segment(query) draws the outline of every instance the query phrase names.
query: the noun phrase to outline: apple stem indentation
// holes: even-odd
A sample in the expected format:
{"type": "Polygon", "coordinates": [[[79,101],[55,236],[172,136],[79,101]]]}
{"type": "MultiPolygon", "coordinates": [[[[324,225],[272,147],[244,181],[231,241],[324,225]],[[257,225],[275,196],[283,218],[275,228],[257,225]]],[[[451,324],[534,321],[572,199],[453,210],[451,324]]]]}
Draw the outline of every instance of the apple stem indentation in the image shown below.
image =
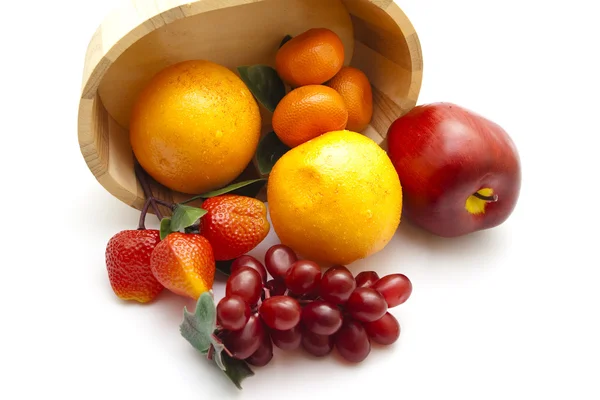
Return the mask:
{"type": "Polygon", "coordinates": [[[475,197],[484,201],[489,202],[497,202],[498,200],[498,195],[496,194],[489,196],[482,195],[481,193],[477,192],[476,192],[472,195],[475,197]]]}

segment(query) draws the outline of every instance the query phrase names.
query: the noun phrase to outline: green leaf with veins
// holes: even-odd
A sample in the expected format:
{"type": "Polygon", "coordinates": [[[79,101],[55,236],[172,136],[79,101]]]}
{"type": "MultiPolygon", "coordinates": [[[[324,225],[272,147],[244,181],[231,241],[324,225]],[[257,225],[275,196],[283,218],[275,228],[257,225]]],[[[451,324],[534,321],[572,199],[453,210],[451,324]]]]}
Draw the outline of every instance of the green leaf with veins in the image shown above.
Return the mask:
{"type": "Polygon", "coordinates": [[[208,292],[204,292],[197,301],[195,313],[188,312],[186,307],[184,307],[184,320],[180,326],[180,331],[182,335],[191,345],[206,355],[212,343],[212,337],[216,327],[216,309],[212,295],[208,292]]]}
{"type": "Polygon", "coordinates": [[[213,296],[210,292],[205,292],[198,299],[194,313],[190,313],[184,306],[184,319],[180,327],[180,331],[183,337],[195,348],[212,359],[215,363],[239,389],[242,389],[241,382],[246,378],[255,374],[245,361],[234,359],[227,354],[224,344],[215,336],[216,324],[216,308],[213,296]]]}
{"type": "Polygon", "coordinates": [[[207,210],[195,207],[180,204],[176,206],[176,207],[171,219],[170,229],[174,232],[178,232],[184,229],[193,225],[203,216],[207,213],[207,210]]]}

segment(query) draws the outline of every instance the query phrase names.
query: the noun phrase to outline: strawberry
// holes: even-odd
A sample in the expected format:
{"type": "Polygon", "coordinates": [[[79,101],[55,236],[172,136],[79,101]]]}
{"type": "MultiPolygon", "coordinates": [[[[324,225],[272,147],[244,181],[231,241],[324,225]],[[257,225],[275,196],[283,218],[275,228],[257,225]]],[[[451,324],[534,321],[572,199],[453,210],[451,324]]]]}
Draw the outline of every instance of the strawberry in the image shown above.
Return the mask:
{"type": "Polygon", "coordinates": [[[248,252],[257,246],[267,235],[270,229],[270,225],[267,219],[267,208],[263,202],[254,198],[236,195],[222,195],[204,200],[202,208],[208,211],[201,219],[200,226],[200,232],[211,243],[216,261],[234,259],[248,252]]]}
{"type": "Polygon", "coordinates": [[[150,266],[150,260],[152,252],[160,240],[159,230],[126,230],[118,233],[109,240],[105,253],[106,265],[111,286],[115,294],[122,299],[146,303],[155,299],[164,288],[153,276],[150,266]]]}
{"type": "Polygon", "coordinates": [[[187,234],[176,232],[170,234],[157,245],[152,254],[150,262],[152,272],[157,280],[170,291],[181,296],[189,297],[197,300],[201,294],[212,289],[216,267],[212,249],[209,241],[199,234],[187,234]]]}

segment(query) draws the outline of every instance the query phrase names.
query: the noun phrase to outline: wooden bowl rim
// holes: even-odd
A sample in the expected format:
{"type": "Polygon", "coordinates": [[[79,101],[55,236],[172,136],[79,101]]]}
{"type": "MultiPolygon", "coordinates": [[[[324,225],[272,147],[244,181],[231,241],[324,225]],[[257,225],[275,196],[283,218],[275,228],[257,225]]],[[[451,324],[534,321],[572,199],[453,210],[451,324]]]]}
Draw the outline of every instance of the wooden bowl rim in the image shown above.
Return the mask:
{"type": "MultiPolygon", "coordinates": [[[[101,82],[112,64],[131,46],[138,40],[164,26],[181,19],[191,17],[206,12],[260,2],[268,0],[232,0],[225,2],[218,0],[172,0],[153,4],[156,10],[150,15],[140,16],[143,12],[148,13],[148,3],[144,0],[130,0],[106,16],[91,38],[86,51],[78,118],[78,138],[81,152],[91,143],[82,143],[82,133],[90,130],[89,112],[82,112],[85,104],[95,100],[101,82]],[[105,43],[106,38],[103,34],[103,27],[110,27],[111,35],[114,43],[105,43]],[[129,12],[134,18],[128,19],[124,18],[124,12],[129,12]]],[[[407,40],[407,45],[411,61],[411,71],[412,77],[408,92],[417,97],[420,92],[422,81],[422,52],[419,38],[410,20],[394,0],[361,0],[379,7],[391,17],[407,40]]],[[[127,190],[106,173],[105,182],[101,183],[111,194],[133,207],[140,208],[145,198],[138,181],[138,192],[129,196],[121,195],[127,190]],[[117,189],[120,193],[108,189],[109,186],[117,189]]],[[[86,158],[86,163],[91,170],[90,162],[86,158]]]]}

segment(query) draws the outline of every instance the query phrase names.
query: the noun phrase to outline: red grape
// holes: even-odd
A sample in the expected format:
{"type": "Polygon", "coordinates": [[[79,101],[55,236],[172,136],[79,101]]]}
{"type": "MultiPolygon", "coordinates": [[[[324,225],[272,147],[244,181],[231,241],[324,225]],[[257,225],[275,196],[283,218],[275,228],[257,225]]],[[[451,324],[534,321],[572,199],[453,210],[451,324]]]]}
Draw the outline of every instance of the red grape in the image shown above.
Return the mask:
{"type": "Polygon", "coordinates": [[[239,269],[242,267],[247,267],[251,268],[255,270],[259,273],[261,277],[263,282],[267,282],[267,272],[263,264],[255,258],[249,255],[242,255],[233,261],[232,266],[231,264],[230,270],[231,274],[235,273],[239,269]]]}
{"type": "Polygon", "coordinates": [[[379,280],[379,278],[378,274],[374,271],[363,271],[356,276],[356,281],[357,287],[372,287],[373,284],[379,280]]]}
{"type": "Polygon", "coordinates": [[[285,283],[291,292],[297,295],[304,295],[313,292],[318,286],[321,279],[321,270],[318,264],[314,262],[306,260],[300,260],[295,262],[288,271],[285,278],[285,283]]]}
{"type": "Polygon", "coordinates": [[[412,283],[404,274],[391,274],[383,277],[376,282],[372,287],[374,289],[382,294],[390,308],[397,306],[405,302],[410,296],[412,292],[412,283]]]}
{"type": "Polygon", "coordinates": [[[340,311],[336,306],[324,301],[313,301],[304,307],[302,311],[302,322],[308,331],[321,335],[332,335],[339,329],[342,324],[342,315],[340,311]]]}
{"type": "Polygon", "coordinates": [[[249,364],[260,367],[267,365],[271,361],[273,357],[273,344],[269,335],[266,330],[265,330],[261,338],[259,346],[257,350],[249,357],[246,360],[249,364]]]}
{"type": "Polygon", "coordinates": [[[229,276],[226,286],[226,296],[234,295],[234,294],[239,296],[250,305],[256,304],[260,298],[262,286],[262,280],[259,273],[255,270],[249,267],[240,267],[237,271],[229,276]]]}
{"type": "Polygon", "coordinates": [[[348,361],[355,363],[361,362],[367,357],[371,350],[371,344],[365,329],[361,323],[352,319],[345,319],[343,325],[334,337],[335,346],[342,357],[348,361]]]}
{"type": "Polygon", "coordinates": [[[364,323],[363,325],[368,335],[372,341],[384,345],[389,345],[395,342],[400,337],[400,325],[396,318],[387,311],[384,316],[378,320],[371,322],[364,323]]]}
{"type": "Polygon", "coordinates": [[[246,324],[250,316],[250,307],[240,296],[234,295],[224,297],[220,300],[216,308],[217,318],[220,325],[225,329],[234,331],[242,329],[246,324]]]}
{"type": "Polygon", "coordinates": [[[336,266],[327,270],[322,277],[320,285],[320,294],[323,299],[334,304],[344,304],[348,299],[356,287],[356,282],[350,271],[345,266],[336,266]]]}
{"type": "Polygon", "coordinates": [[[241,330],[233,331],[225,331],[224,339],[223,341],[228,350],[232,353],[233,357],[239,359],[245,359],[251,356],[260,346],[262,337],[264,334],[264,328],[262,323],[256,315],[251,315],[246,324],[241,330]]]}
{"type": "Polygon", "coordinates": [[[287,288],[284,281],[280,279],[270,279],[265,285],[265,289],[266,287],[269,291],[270,296],[277,296],[284,295],[287,289],[287,288]]]}
{"type": "Polygon", "coordinates": [[[274,345],[284,350],[295,350],[300,346],[302,338],[302,334],[301,330],[300,325],[296,325],[295,327],[289,330],[271,330],[270,332],[272,340],[274,345]]]}
{"type": "Polygon", "coordinates": [[[383,316],[387,310],[387,304],[383,296],[379,292],[372,288],[357,288],[351,295],[346,305],[346,310],[356,319],[363,322],[368,322],[377,320],[383,316]]]}
{"type": "Polygon", "coordinates": [[[332,336],[319,335],[305,330],[302,335],[302,347],[309,353],[313,355],[318,357],[322,357],[330,353],[334,346],[334,341],[332,336]]]}
{"type": "Polygon", "coordinates": [[[288,330],[293,328],[300,322],[301,307],[298,301],[288,296],[273,296],[263,301],[260,306],[259,311],[260,315],[267,326],[272,329],[283,330],[288,330]]]}
{"type": "Polygon", "coordinates": [[[293,264],[297,261],[297,257],[293,250],[287,246],[282,244],[272,246],[268,249],[265,255],[265,264],[266,268],[273,278],[285,278],[286,274],[293,264]]]}

